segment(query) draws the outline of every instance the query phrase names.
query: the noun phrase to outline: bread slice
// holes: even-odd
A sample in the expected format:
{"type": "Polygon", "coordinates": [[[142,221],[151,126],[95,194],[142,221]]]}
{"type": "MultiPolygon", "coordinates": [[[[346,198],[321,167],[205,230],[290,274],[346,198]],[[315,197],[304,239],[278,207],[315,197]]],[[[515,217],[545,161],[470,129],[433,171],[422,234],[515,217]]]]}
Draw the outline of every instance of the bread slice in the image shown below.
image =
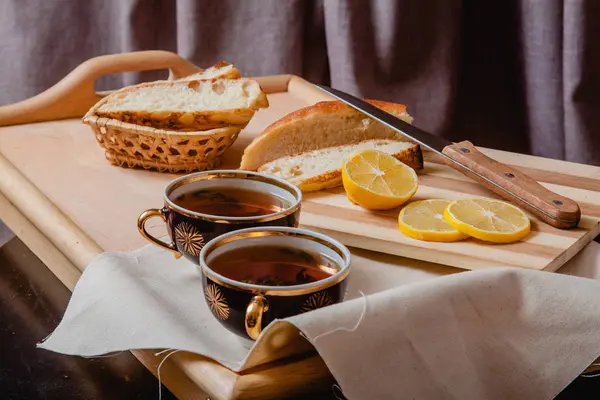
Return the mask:
{"type": "Polygon", "coordinates": [[[326,148],[307,152],[294,156],[288,156],[274,160],[258,168],[258,171],[282,178],[296,185],[304,192],[311,192],[342,185],[341,170],[344,161],[353,154],[364,149],[376,149],[391,154],[400,161],[415,169],[423,168],[423,157],[419,145],[404,141],[381,139],[375,139],[353,144],[326,148]]]}
{"type": "MultiPolygon", "coordinates": [[[[293,112],[272,124],[245,149],[242,159],[240,169],[249,170],[255,170],[267,163],[282,157],[306,152],[323,148],[351,144],[371,139],[391,139],[403,141],[407,140],[403,135],[363,114],[349,106],[339,101],[325,101],[293,112]]],[[[380,101],[366,100],[371,104],[408,122],[412,123],[412,117],[407,113],[404,105],[380,101]]]]}
{"type": "Polygon", "coordinates": [[[232,64],[222,61],[213,66],[206,69],[202,71],[177,80],[180,81],[203,80],[212,79],[238,79],[242,77],[240,71],[232,64]]]}
{"type": "Polygon", "coordinates": [[[195,131],[211,129],[230,125],[245,126],[259,108],[269,107],[267,97],[256,81],[242,78],[240,79],[225,79],[203,80],[144,83],[122,89],[108,96],[96,110],[96,115],[120,120],[125,122],[165,129],[185,131],[195,131]]]}

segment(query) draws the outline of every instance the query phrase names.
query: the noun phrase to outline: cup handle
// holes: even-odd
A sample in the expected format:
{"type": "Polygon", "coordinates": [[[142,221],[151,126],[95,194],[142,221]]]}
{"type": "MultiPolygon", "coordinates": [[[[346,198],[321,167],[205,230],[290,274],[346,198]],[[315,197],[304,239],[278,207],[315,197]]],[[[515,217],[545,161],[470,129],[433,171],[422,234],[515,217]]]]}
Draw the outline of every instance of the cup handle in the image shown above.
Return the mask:
{"type": "Polygon", "coordinates": [[[148,209],[141,214],[138,218],[137,226],[140,234],[146,239],[150,242],[159,247],[172,252],[176,258],[180,258],[182,256],[177,249],[175,243],[171,242],[170,244],[158,239],[146,231],[145,225],[147,220],[154,217],[160,217],[166,225],[166,216],[163,210],[157,209],[148,209]]]}
{"type": "Polygon", "coordinates": [[[245,322],[246,332],[252,340],[256,340],[259,336],[262,330],[262,317],[264,312],[268,310],[268,304],[265,297],[261,295],[255,295],[251,300],[246,309],[245,322]]]}

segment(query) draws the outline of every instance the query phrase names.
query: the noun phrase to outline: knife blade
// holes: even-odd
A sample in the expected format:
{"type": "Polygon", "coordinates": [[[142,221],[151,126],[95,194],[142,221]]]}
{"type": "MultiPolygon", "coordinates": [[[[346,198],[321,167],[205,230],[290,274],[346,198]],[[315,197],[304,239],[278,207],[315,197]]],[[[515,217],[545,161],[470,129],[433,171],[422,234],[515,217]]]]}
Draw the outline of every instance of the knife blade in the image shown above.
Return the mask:
{"type": "Polygon", "coordinates": [[[454,143],[445,139],[422,130],[382,110],[363,100],[342,91],[322,85],[315,85],[320,89],[362,113],[384,124],[424,147],[440,155],[445,163],[465,175],[477,181],[501,197],[513,201],[552,226],[563,229],[575,227],[579,222],[581,214],[578,204],[574,201],[549,190],[527,175],[515,169],[490,158],[482,153],[469,141],[454,143]]]}

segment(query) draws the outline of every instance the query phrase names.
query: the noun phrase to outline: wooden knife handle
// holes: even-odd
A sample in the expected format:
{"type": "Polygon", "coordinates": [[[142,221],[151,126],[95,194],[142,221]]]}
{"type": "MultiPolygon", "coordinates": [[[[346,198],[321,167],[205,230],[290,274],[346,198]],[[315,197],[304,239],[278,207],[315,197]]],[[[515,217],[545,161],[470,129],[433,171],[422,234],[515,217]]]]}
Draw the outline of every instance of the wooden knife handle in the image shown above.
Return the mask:
{"type": "Polygon", "coordinates": [[[500,196],[516,203],[552,226],[559,228],[571,228],[577,226],[581,215],[579,206],[575,201],[557,194],[545,188],[532,178],[517,170],[490,158],[482,153],[468,140],[444,147],[442,153],[452,159],[446,161],[448,165],[482,184],[500,196]],[[454,160],[463,165],[456,164],[454,160]]]}

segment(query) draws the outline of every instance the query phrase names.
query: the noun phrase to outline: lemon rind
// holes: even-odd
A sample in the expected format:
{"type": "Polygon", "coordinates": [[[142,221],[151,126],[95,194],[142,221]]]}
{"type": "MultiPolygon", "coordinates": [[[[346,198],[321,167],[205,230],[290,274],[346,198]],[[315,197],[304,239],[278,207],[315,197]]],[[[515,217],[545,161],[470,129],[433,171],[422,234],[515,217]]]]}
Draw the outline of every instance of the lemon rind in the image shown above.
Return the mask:
{"type": "Polygon", "coordinates": [[[511,232],[495,232],[483,230],[475,227],[462,221],[453,214],[451,213],[450,208],[458,201],[454,201],[449,204],[444,211],[444,219],[452,226],[459,231],[480,240],[489,242],[506,244],[516,242],[521,240],[530,234],[531,230],[531,222],[525,213],[519,208],[509,203],[486,198],[486,200],[501,202],[519,211],[526,218],[527,224],[517,231],[511,232]]]}
{"type": "MultiPolygon", "coordinates": [[[[402,220],[405,212],[409,207],[411,205],[408,205],[402,209],[398,217],[398,226],[400,231],[407,236],[419,240],[433,242],[455,242],[467,239],[470,236],[457,230],[453,227],[456,231],[452,232],[443,232],[434,230],[418,229],[412,227],[402,220]]],[[[433,200],[438,200],[438,199],[428,199],[419,201],[421,202],[429,202],[433,200]]],[[[439,199],[445,202],[446,200],[439,199]]]]}

